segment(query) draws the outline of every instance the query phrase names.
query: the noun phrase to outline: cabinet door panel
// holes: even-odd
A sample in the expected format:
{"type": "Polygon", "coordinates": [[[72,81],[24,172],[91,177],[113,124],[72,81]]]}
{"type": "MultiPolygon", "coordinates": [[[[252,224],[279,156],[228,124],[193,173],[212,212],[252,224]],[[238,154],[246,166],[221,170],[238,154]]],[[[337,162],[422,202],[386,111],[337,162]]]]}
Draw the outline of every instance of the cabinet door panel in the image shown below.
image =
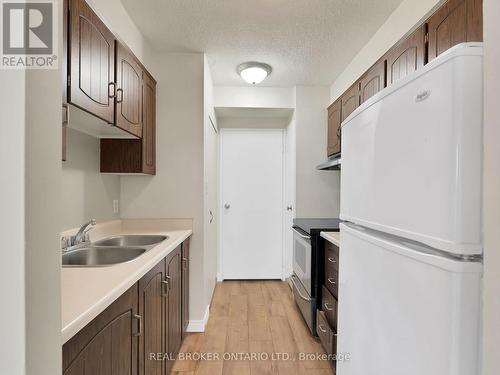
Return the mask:
{"type": "Polygon", "coordinates": [[[116,42],[116,52],[117,60],[116,71],[117,91],[115,125],[139,137],[143,136],[142,135],[142,69],[139,63],[133,55],[123,46],[116,42]]]}
{"type": "Polygon", "coordinates": [[[139,375],[162,375],[164,370],[164,361],[156,360],[150,360],[149,353],[165,353],[165,323],[166,293],[164,284],[165,278],[165,260],[163,260],[144,276],[139,280],[139,310],[143,320],[143,333],[140,337],[139,364],[139,375]]]}
{"type": "Polygon", "coordinates": [[[186,330],[189,322],[189,255],[189,239],[186,239],[182,245],[182,268],[181,272],[182,276],[182,285],[181,283],[182,291],[182,312],[181,310],[182,318],[182,338],[184,338],[186,334],[186,330]]]}
{"type": "Polygon", "coordinates": [[[405,77],[410,73],[415,71],[424,65],[425,47],[425,26],[418,27],[419,28],[389,51],[386,56],[387,64],[387,85],[390,85],[405,77]]]}
{"type": "MultiPolygon", "coordinates": [[[[181,246],[179,246],[167,257],[166,272],[169,283],[168,300],[168,306],[167,310],[168,316],[167,341],[167,352],[173,355],[177,354],[180,347],[182,338],[181,315],[181,281],[180,277],[181,267],[181,246]]],[[[168,374],[174,362],[168,361],[167,366],[167,372],[168,374]]]]}
{"type": "Polygon", "coordinates": [[[115,53],[114,36],[91,9],[83,0],[72,0],[70,14],[71,41],[69,51],[71,58],[67,60],[70,62],[70,78],[68,96],[69,102],[97,116],[110,123],[114,123],[114,99],[109,86],[114,80],[114,57],[115,53]]]}
{"type": "Polygon", "coordinates": [[[363,76],[360,81],[360,103],[364,102],[377,93],[382,90],[385,86],[385,60],[380,60],[366,72],[363,76]]]}
{"type": "Polygon", "coordinates": [[[341,151],[341,139],[340,134],[341,126],[341,100],[337,100],[336,102],[331,105],[328,109],[328,141],[327,152],[328,156],[331,156],[337,154],[341,151]]]}
{"type": "Polygon", "coordinates": [[[156,85],[153,79],[146,73],[144,73],[143,88],[143,121],[142,144],[142,165],[143,173],[155,174],[156,157],[156,85]]]}
{"type": "Polygon", "coordinates": [[[430,61],[453,46],[463,42],[482,41],[482,0],[449,0],[431,16],[428,22],[429,41],[428,54],[428,59],[430,61]]]}
{"type": "Polygon", "coordinates": [[[359,105],[359,92],[360,82],[358,81],[352,86],[342,95],[341,100],[342,107],[341,108],[341,115],[342,123],[359,105]]]}
{"type": "Polygon", "coordinates": [[[137,284],[122,295],[110,306],[71,339],[63,345],[63,374],[72,375],[137,375],[137,362],[138,340],[136,333],[137,320],[133,318],[137,313],[138,292],[137,284]]]}

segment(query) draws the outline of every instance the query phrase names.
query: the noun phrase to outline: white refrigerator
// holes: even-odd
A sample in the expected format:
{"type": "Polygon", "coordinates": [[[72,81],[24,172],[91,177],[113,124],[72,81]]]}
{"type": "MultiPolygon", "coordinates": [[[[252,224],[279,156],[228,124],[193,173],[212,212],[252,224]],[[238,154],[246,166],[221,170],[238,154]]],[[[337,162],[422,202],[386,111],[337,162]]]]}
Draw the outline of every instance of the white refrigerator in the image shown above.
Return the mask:
{"type": "Polygon", "coordinates": [[[337,351],[344,359],[337,361],[337,375],[478,375],[480,370],[481,287],[482,283],[481,185],[482,173],[482,45],[478,43],[465,43],[452,48],[420,69],[372,97],[348,117],[342,125],[341,218],[346,221],[340,231],[339,297],[337,351]]]}

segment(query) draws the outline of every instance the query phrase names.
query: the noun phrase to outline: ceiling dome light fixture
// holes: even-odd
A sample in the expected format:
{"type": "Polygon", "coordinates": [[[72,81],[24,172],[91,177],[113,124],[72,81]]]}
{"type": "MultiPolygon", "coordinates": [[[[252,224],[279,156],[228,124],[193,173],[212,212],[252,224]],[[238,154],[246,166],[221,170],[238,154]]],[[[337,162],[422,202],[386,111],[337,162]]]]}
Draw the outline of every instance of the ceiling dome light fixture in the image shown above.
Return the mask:
{"type": "Polygon", "coordinates": [[[272,70],[271,66],[267,64],[258,62],[246,62],[241,64],[237,67],[237,71],[241,78],[248,83],[253,85],[258,84],[264,80],[267,76],[271,74],[272,70]]]}

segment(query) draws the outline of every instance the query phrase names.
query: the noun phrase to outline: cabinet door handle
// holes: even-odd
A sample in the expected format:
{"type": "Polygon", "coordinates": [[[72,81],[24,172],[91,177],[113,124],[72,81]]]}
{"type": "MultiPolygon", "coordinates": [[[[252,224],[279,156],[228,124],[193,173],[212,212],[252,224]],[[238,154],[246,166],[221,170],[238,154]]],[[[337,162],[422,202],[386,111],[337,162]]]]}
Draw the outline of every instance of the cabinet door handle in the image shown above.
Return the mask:
{"type": "Polygon", "coordinates": [[[124,89],[120,88],[116,90],[116,99],[117,103],[121,103],[123,100],[123,90],[124,89]]]}
{"type": "Polygon", "coordinates": [[[162,280],[163,290],[162,296],[164,297],[168,297],[168,293],[170,285],[169,284],[169,280],[162,280]]]}
{"type": "Polygon", "coordinates": [[[330,305],[330,304],[325,302],[324,305],[324,306],[327,311],[333,311],[333,307],[329,307],[330,305]]]}
{"type": "Polygon", "coordinates": [[[318,327],[322,333],[327,333],[327,329],[323,327],[325,326],[321,324],[319,324],[318,327]]]}
{"type": "Polygon", "coordinates": [[[134,318],[138,320],[138,332],[134,333],[133,336],[136,337],[140,336],[142,333],[142,316],[137,314],[134,314],[133,317],[134,318]]]}
{"type": "Polygon", "coordinates": [[[328,260],[328,261],[333,263],[337,263],[337,261],[333,258],[329,257],[328,260]]]}
{"type": "Polygon", "coordinates": [[[334,285],[336,284],[336,280],[335,282],[333,278],[329,278],[327,279],[328,281],[329,282],[334,285]]]}
{"type": "Polygon", "coordinates": [[[116,97],[116,83],[114,82],[110,82],[108,85],[108,94],[109,98],[113,98],[116,97]]]}

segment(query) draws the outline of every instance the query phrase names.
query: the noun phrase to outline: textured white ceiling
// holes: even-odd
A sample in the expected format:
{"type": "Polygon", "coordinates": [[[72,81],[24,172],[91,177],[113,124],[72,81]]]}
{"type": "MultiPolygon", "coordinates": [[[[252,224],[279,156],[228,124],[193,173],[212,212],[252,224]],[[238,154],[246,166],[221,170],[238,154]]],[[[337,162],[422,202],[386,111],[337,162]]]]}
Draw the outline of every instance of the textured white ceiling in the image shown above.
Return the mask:
{"type": "Polygon", "coordinates": [[[236,72],[236,65],[246,61],[262,61],[273,66],[273,74],[260,85],[282,87],[298,85],[329,85],[382,24],[402,0],[142,0],[121,0],[126,9],[141,31],[157,50],[172,52],[203,52],[207,54],[215,85],[245,85],[236,72]]]}

